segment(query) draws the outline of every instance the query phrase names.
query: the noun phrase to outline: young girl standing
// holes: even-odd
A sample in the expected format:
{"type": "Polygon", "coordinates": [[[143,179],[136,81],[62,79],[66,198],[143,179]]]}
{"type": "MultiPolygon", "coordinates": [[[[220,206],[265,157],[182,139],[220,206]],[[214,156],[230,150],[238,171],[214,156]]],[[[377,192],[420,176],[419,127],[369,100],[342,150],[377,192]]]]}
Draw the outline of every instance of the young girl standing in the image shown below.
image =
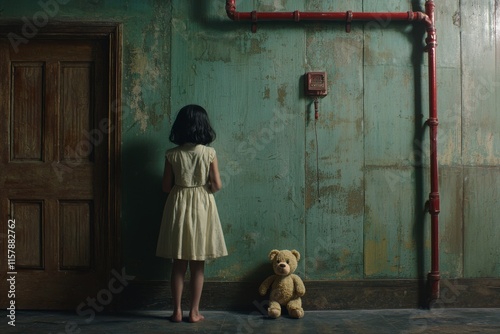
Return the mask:
{"type": "Polygon", "coordinates": [[[207,113],[204,108],[197,105],[187,105],[180,110],[175,120],[170,133],[169,140],[178,146],[167,151],[163,179],[163,189],[168,195],[164,210],[157,247],[157,256],[173,259],[173,264],[171,276],[171,287],[174,304],[174,309],[171,320],[175,322],[182,321],[181,301],[184,279],[188,266],[190,270],[191,306],[189,317],[189,322],[197,322],[205,319],[198,310],[204,281],[204,260],[227,256],[227,251],[216,205],[213,193],[219,191],[222,186],[215,150],[207,145],[215,140],[216,135],[210,124],[207,113]]]}

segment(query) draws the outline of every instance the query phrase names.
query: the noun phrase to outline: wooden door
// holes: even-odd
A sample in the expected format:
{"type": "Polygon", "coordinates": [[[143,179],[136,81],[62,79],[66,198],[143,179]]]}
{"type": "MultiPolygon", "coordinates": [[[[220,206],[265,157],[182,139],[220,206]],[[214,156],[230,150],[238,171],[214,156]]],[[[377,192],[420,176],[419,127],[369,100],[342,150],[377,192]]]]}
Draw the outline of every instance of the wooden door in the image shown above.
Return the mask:
{"type": "MultiPolygon", "coordinates": [[[[0,172],[0,202],[2,234],[8,236],[8,221],[15,224],[15,267],[7,268],[7,272],[15,272],[15,302],[18,309],[73,309],[106,286],[106,247],[108,212],[107,166],[109,157],[108,141],[110,131],[108,117],[108,48],[106,40],[76,39],[35,39],[14,48],[7,39],[0,39],[0,172]]],[[[5,301],[6,281],[5,273],[8,238],[2,238],[2,275],[1,279],[2,309],[11,301],[5,301]]]]}

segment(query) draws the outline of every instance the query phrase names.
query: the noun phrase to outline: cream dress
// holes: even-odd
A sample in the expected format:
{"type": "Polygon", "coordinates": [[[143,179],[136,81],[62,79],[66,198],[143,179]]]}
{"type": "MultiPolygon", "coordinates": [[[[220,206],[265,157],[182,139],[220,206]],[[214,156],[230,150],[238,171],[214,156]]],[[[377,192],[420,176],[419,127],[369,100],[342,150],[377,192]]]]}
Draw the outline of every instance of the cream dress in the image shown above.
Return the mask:
{"type": "Polygon", "coordinates": [[[210,164],[214,160],[216,153],[214,149],[204,145],[186,144],[167,151],[166,158],[173,168],[175,184],[168,196],[164,209],[157,247],[156,256],[173,259],[194,260],[200,261],[224,256],[228,254],[214,197],[208,185],[210,164]]]}

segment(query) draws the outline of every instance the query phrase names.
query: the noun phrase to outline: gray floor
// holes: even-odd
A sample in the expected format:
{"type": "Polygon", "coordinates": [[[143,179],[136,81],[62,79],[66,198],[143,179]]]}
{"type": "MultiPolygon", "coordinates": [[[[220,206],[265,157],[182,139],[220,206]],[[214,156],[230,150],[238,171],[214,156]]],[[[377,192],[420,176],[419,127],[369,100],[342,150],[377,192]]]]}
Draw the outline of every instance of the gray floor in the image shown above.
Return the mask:
{"type": "Polygon", "coordinates": [[[17,311],[15,327],[9,326],[6,310],[0,312],[2,319],[0,326],[0,333],[50,333],[54,334],[67,333],[207,333],[285,333],[289,334],[298,333],[440,333],[448,334],[467,333],[500,333],[500,309],[450,309],[416,310],[399,310],[308,311],[302,319],[290,319],[286,315],[276,320],[269,319],[256,312],[233,312],[207,311],[203,312],[206,319],[202,323],[192,324],[187,322],[173,323],[168,320],[169,311],[155,311],[113,314],[97,314],[92,318],[90,314],[79,316],[75,313],[30,311],[17,311]]]}

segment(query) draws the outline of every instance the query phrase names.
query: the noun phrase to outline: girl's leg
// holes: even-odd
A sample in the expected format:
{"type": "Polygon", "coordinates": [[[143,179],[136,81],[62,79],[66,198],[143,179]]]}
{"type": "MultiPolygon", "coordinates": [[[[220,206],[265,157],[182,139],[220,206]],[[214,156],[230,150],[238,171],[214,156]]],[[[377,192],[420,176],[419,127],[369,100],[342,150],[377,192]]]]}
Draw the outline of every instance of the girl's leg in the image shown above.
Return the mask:
{"type": "Polygon", "coordinates": [[[174,260],[172,269],[171,278],[171,288],[174,305],[174,309],[171,318],[172,321],[177,322],[182,322],[182,313],[181,302],[183,289],[184,279],[188,264],[188,261],[184,260],[174,260]]]}
{"type": "Polygon", "coordinates": [[[200,314],[199,310],[199,306],[204,282],[204,261],[190,261],[189,263],[191,279],[190,283],[191,291],[191,309],[189,315],[189,322],[199,322],[205,318],[200,314]]]}

